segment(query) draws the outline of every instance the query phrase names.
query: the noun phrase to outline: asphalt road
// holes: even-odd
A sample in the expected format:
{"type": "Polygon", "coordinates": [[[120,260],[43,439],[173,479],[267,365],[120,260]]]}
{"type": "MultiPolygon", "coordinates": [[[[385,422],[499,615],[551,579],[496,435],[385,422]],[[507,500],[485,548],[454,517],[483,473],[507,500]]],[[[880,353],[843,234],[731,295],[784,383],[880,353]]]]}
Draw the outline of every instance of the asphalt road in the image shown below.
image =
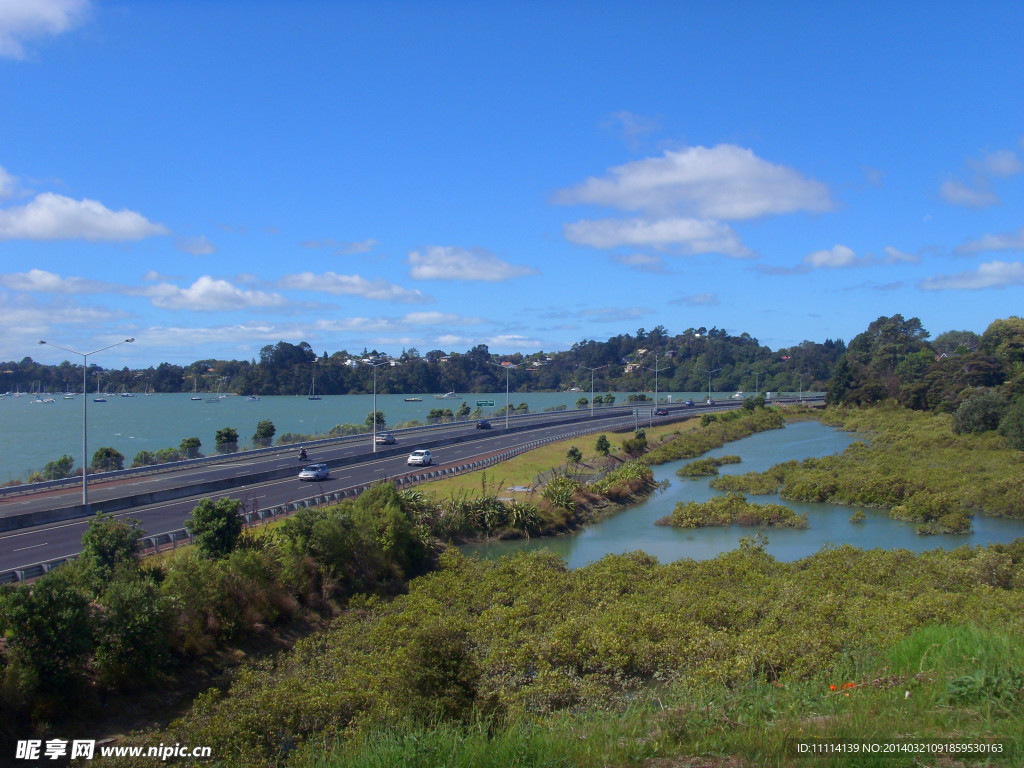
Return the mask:
{"type": "MultiPolygon", "coordinates": [[[[270,455],[243,455],[227,464],[216,464],[180,472],[146,475],[112,483],[91,483],[88,497],[93,505],[104,499],[142,494],[185,485],[273,470],[291,470],[287,477],[146,505],[112,513],[114,517],[137,519],[147,534],[154,535],[183,528],[183,522],[200,498],[233,498],[265,508],[389,478],[423,472],[421,468],[407,466],[407,456],[413,449],[442,440],[446,444],[430,448],[433,458],[432,469],[458,465],[534,441],[566,434],[592,425],[608,431],[633,427],[635,416],[621,412],[615,416],[597,413],[592,421],[565,423],[555,414],[537,421],[537,427],[506,433],[503,420],[495,420],[493,430],[477,430],[471,426],[454,426],[445,430],[407,434],[396,432],[397,445],[380,445],[375,455],[365,439],[332,445],[309,446],[307,461],[299,462],[295,448],[270,455]],[[333,465],[329,479],[313,483],[298,480],[297,474],[304,465],[323,462],[333,465]]],[[[80,552],[82,535],[89,524],[87,517],[0,533],[0,572],[67,557],[80,552]]],[[[81,500],[81,485],[63,491],[17,497],[0,503],[0,515],[23,514],[34,510],[79,504],[81,500]]],[[[660,419],[680,418],[681,413],[660,419]]]]}
{"type": "MultiPolygon", "coordinates": [[[[433,469],[455,466],[545,438],[554,438],[592,426],[601,431],[629,430],[633,425],[674,421],[707,412],[739,407],[739,401],[687,408],[680,405],[667,405],[668,416],[650,417],[651,407],[645,404],[637,411],[618,407],[595,412],[594,417],[579,421],[580,412],[560,412],[513,420],[513,428],[529,427],[514,431],[504,430],[504,419],[493,420],[493,430],[478,430],[469,424],[448,425],[430,430],[395,431],[397,445],[379,446],[375,455],[366,437],[308,444],[308,461],[299,462],[296,449],[240,454],[229,461],[169,472],[145,474],[118,481],[90,485],[90,503],[148,493],[277,470],[286,474],[283,478],[243,484],[222,491],[185,496],[168,501],[140,505],[111,514],[116,517],[137,519],[148,536],[181,529],[187,516],[200,498],[235,498],[261,509],[421,471],[406,464],[407,455],[416,448],[429,447],[433,456],[433,469]],[[303,483],[296,475],[308,463],[328,463],[332,468],[328,480],[303,483]]],[[[0,573],[78,554],[89,519],[81,518],[0,533],[0,573]]],[[[63,490],[28,494],[0,501],[0,517],[69,506],[81,503],[80,484],[63,490]]]]}

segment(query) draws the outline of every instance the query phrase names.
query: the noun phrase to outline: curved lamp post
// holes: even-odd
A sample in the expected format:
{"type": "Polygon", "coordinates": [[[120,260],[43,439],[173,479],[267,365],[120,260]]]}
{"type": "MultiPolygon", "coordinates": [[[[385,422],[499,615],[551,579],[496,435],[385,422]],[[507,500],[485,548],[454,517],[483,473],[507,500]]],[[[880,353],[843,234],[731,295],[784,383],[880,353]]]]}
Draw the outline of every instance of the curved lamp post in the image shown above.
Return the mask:
{"type": "Polygon", "coordinates": [[[82,435],[83,457],[82,462],[83,466],[82,473],[82,500],[83,506],[88,511],[88,492],[87,475],[88,465],[87,442],[87,357],[125,343],[131,343],[135,341],[134,336],[90,352],[82,352],[61,346],[41,339],[38,344],[51,346],[83,357],[83,426],[82,435]]]}

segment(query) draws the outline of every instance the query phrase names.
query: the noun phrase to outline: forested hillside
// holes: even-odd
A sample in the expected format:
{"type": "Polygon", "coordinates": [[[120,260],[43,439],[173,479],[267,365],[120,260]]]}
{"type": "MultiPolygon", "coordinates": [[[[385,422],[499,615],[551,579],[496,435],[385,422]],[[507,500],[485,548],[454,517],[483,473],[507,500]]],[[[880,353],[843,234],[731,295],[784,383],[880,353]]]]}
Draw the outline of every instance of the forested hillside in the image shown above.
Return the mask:
{"type": "MultiPolygon", "coordinates": [[[[90,368],[88,389],[100,385],[104,391],[164,392],[213,391],[268,395],[305,395],[315,382],[318,394],[359,394],[373,391],[373,363],[385,363],[376,370],[378,393],[482,392],[503,390],[507,382],[503,364],[516,366],[509,372],[509,386],[515,392],[560,391],[576,387],[589,393],[593,372],[595,391],[703,391],[710,387],[713,391],[744,390],[823,390],[846,346],[841,340],[807,341],[795,347],[773,351],[746,333],[735,336],[716,328],[691,328],[676,336],[661,327],[613,336],[605,341],[583,340],[564,352],[495,355],[483,343],[463,352],[407,349],[394,356],[376,350],[319,352],[305,342],[294,344],[284,341],[261,348],[258,358],[247,361],[200,360],[186,366],[164,363],[143,370],[90,368]]],[[[0,363],[0,391],[26,391],[40,387],[47,392],[81,389],[82,367],[69,362],[47,367],[27,357],[19,362],[0,363]]]]}

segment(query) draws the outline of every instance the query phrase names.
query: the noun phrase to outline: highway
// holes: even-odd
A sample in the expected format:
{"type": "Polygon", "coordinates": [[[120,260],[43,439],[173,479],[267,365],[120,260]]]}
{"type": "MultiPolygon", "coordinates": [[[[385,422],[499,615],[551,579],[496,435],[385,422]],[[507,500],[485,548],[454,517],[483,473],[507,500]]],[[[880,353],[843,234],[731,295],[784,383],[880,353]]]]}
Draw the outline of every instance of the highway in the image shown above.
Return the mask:
{"type": "MultiPolygon", "coordinates": [[[[264,509],[328,493],[361,487],[375,481],[419,474],[425,470],[406,465],[408,454],[415,448],[429,448],[433,456],[433,470],[456,466],[540,440],[555,439],[581,430],[630,431],[634,425],[675,421],[708,412],[739,407],[738,400],[711,406],[662,405],[669,413],[663,417],[652,416],[653,404],[633,404],[596,410],[591,418],[587,412],[567,411],[512,418],[507,432],[504,418],[492,420],[492,430],[476,430],[472,422],[395,431],[396,445],[379,445],[375,454],[368,436],[307,443],[308,461],[299,462],[296,447],[239,453],[225,460],[169,471],[150,472],[99,483],[90,475],[90,511],[107,508],[113,516],[138,520],[146,534],[153,535],[179,530],[199,498],[238,498],[249,509],[264,509]],[[329,479],[317,482],[298,481],[298,471],[308,463],[326,463],[332,468],[329,479]]],[[[15,581],[14,571],[36,564],[51,562],[76,555],[89,522],[82,512],[80,482],[60,489],[26,493],[0,500],[0,523],[11,529],[0,533],[0,581],[15,581]],[[26,515],[70,517],[22,528],[26,515]]]]}

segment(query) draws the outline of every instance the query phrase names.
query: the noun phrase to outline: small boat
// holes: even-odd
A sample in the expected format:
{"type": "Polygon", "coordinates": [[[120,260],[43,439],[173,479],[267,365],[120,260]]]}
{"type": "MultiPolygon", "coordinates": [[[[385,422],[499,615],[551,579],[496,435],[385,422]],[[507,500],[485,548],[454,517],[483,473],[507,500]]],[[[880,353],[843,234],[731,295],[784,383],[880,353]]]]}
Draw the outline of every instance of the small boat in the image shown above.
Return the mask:
{"type": "Polygon", "coordinates": [[[449,392],[442,395],[439,394],[434,396],[436,400],[437,399],[460,399],[460,397],[454,390],[449,392]]]}
{"type": "Polygon", "coordinates": [[[194,376],[194,383],[193,394],[190,399],[193,401],[201,401],[203,398],[197,394],[197,377],[194,376]]]}
{"type": "Polygon", "coordinates": [[[403,399],[406,402],[422,402],[422,398],[416,397],[408,397],[403,399]]]}
{"type": "Polygon", "coordinates": [[[98,379],[97,386],[97,390],[96,397],[93,398],[93,401],[99,403],[103,403],[107,402],[106,398],[101,395],[100,390],[100,382],[98,379]]]}
{"type": "Polygon", "coordinates": [[[321,396],[317,395],[315,392],[315,367],[314,372],[312,377],[311,384],[310,394],[308,396],[308,400],[322,400],[321,396]]]}
{"type": "Polygon", "coordinates": [[[733,395],[730,397],[733,399],[741,399],[745,396],[743,391],[738,391],[733,395]]]}
{"type": "Polygon", "coordinates": [[[259,396],[258,396],[254,394],[250,394],[252,395],[248,396],[247,401],[258,401],[260,400],[259,396]]]}

